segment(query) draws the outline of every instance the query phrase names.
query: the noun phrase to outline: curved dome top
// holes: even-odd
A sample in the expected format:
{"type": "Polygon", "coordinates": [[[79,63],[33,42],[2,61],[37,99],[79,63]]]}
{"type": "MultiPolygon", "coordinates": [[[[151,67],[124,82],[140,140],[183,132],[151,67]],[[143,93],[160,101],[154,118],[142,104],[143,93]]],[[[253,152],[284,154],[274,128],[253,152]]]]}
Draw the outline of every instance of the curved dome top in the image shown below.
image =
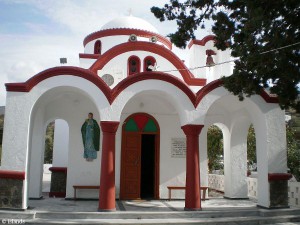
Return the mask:
{"type": "Polygon", "coordinates": [[[148,22],[140,18],[139,18],[132,16],[123,16],[112,20],[101,27],[101,30],[111,29],[122,28],[126,28],[135,29],[144,30],[156,33],[158,33],[158,30],[152,25],[148,22]]]}

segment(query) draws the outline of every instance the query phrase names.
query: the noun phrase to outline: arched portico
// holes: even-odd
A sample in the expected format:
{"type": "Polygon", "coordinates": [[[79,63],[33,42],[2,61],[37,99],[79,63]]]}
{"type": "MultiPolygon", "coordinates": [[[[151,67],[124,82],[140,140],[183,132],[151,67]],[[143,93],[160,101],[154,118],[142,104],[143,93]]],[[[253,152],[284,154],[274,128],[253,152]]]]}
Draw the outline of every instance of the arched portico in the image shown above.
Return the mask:
{"type": "MultiPolygon", "coordinates": [[[[48,122],[59,118],[65,120],[69,126],[69,135],[68,142],[69,149],[63,151],[68,151],[68,163],[67,168],[68,174],[67,178],[66,197],[70,197],[73,196],[73,190],[72,186],[77,184],[77,177],[89,171],[96,171],[90,175],[99,181],[99,163],[94,162],[88,164],[82,159],[83,149],[81,138],[80,128],[85,119],[86,119],[89,112],[93,112],[95,120],[100,121],[100,116],[96,106],[86,93],[77,88],[64,86],[51,89],[41,96],[36,103],[32,111],[31,117],[29,145],[28,171],[29,185],[28,189],[30,198],[37,198],[41,197],[41,179],[36,179],[39,177],[41,178],[43,171],[42,167],[44,159],[44,140],[45,128],[48,122]]],[[[98,158],[95,160],[99,162],[100,154],[98,154],[98,158]]],[[[85,182],[93,182],[88,180],[85,182]]],[[[90,179],[86,177],[85,179],[90,179]]]]}
{"type": "MultiPolygon", "coordinates": [[[[211,102],[209,109],[207,111],[205,119],[205,126],[209,126],[215,123],[222,123],[227,129],[222,129],[224,138],[225,190],[225,197],[232,198],[247,198],[247,186],[246,182],[247,170],[247,135],[250,124],[253,123],[256,133],[258,180],[258,205],[269,208],[271,207],[275,199],[269,196],[273,189],[270,189],[271,182],[269,178],[270,174],[277,173],[286,174],[287,169],[286,164],[285,131],[285,126],[284,113],[277,104],[265,104],[264,100],[259,96],[255,96],[248,98],[241,102],[234,96],[227,94],[220,96],[211,102]],[[267,139],[271,136],[279,138],[273,142],[267,139]]],[[[211,92],[212,96],[217,93],[222,93],[217,90],[211,92]]],[[[282,192],[285,196],[287,193],[282,192]]],[[[204,97],[209,99],[209,96],[204,97]]]]}

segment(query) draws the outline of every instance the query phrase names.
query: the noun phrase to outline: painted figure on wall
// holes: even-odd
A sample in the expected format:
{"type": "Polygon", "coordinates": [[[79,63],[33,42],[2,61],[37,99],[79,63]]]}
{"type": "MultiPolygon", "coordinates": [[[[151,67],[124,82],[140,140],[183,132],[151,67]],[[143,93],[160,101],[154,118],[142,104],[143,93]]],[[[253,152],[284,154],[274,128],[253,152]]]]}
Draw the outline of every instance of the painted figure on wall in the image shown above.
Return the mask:
{"type": "Polygon", "coordinates": [[[89,113],[88,116],[88,120],[87,118],[81,128],[84,150],[84,158],[88,161],[92,161],[97,158],[97,151],[99,151],[100,143],[100,128],[96,120],[93,119],[93,113],[89,113]]]}

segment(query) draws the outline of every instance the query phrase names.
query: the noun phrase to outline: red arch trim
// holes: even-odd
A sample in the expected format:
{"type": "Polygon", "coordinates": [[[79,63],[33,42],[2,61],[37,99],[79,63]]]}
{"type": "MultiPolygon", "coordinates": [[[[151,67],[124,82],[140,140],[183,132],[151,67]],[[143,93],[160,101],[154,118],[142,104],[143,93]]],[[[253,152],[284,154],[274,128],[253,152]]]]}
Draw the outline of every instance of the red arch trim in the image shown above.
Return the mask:
{"type": "Polygon", "coordinates": [[[156,36],[159,42],[163,43],[164,44],[171,50],[172,48],[172,44],[168,39],[163,36],[159,34],[148,31],[136,29],[122,28],[115,28],[117,29],[113,29],[101,30],[90,34],[86,37],[85,38],[83,42],[83,45],[86,46],[86,44],[96,39],[108,36],[125,35],[129,35],[134,34],[138,36],[143,37],[149,38],[153,36],[156,36]]]}
{"type": "Polygon", "coordinates": [[[194,105],[196,99],[196,95],[192,92],[190,88],[179,79],[176,77],[165,73],[157,72],[150,72],[146,71],[148,72],[144,72],[128,77],[129,78],[123,80],[116,86],[112,89],[112,101],[126,88],[131,85],[140,81],[147,80],[159,80],[167,82],[172,84],[184,92],[194,105]]]}
{"type": "Polygon", "coordinates": [[[159,55],[165,58],[174,65],[176,69],[178,69],[184,80],[188,85],[195,86],[204,86],[206,83],[206,79],[195,78],[194,76],[188,69],[185,65],[174,53],[162,46],[156,44],[145,42],[138,41],[136,42],[129,42],[117,45],[104,53],[89,69],[95,73],[99,70],[103,68],[110,60],[119,55],[126,52],[133,51],[146,51],[154,53],[159,55]]]}
{"type": "Polygon", "coordinates": [[[209,35],[205,37],[201,40],[194,39],[191,41],[190,42],[188,45],[188,48],[191,48],[193,44],[194,45],[198,45],[205,46],[208,41],[211,41],[215,39],[215,36],[213,35],[209,35]]]}
{"type": "MultiPolygon", "coordinates": [[[[89,81],[97,86],[104,94],[108,100],[111,105],[113,102],[120,93],[129,86],[140,81],[147,80],[159,80],[167,82],[175,86],[184,92],[190,100],[196,109],[197,106],[206,95],[213,90],[223,85],[222,80],[216,80],[210,83],[204,87],[195,95],[191,90],[186,84],[176,77],[169,74],[158,72],[144,72],[128,77],[120,82],[120,83],[111,90],[106,84],[100,77],[88,70],[83,68],[75,67],[64,66],[62,67],[55,67],[41,72],[31,78],[23,83],[6,83],[6,90],[9,92],[28,92],[39,83],[49,78],[62,75],[67,75],[80,77],[89,81]]],[[[268,103],[278,103],[278,98],[270,95],[262,89],[261,97],[268,103]]]]}
{"type": "Polygon", "coordinates": [[[6,90],[8,91],[23,92],[28,92],[39,83],[46,79],[57,76],[62,75],[69,75],[74,76],[81,77],[93,83],[103,92],[105,96],[106,96],[108,100],[110,96],[110,89],[102,79],[95,74],[88,70],[82,68],[76,67],[67,66],[64,66],[60,67],[56,67],[45,70],[37,74],[25,82],[23,83],[9,83],[5,84],[6,86],[6,90]]]}

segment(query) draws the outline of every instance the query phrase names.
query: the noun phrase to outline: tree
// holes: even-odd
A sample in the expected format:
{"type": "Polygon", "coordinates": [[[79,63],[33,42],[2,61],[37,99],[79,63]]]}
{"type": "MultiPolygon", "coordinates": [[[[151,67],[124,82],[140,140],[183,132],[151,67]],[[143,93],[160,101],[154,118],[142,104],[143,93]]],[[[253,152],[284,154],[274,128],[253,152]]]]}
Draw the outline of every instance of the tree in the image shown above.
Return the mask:
{"type": "Polygon", "coordinates": [[[289,170],[290,168],[290,173],[294,175],[298,182],[299,180],[300,182],[300,145],[299,140],[298,140],[294,137],[296,136],[295,131],[292,127],[288,126],[287,127],[286,131],[287,139],[287,151],[288,149],[287,155],[288,159],[287,161],[289,170]]]}
{"type": "Polygon", "coordinates": [[[255,131],[253,126],[251,123],[251,126],[249,128],[247,138],[247,156],[248,166],[252,165],[257,163],[256,154],[256,142],[255,131]]]}
{"type": "Polygon", "coordinates": [[[214,125],[208,128],[207,137],[207,145],[208,163],[208,167],[210,172],[213,170],[218,170],[223,169],[223,165],[221,161],[221,157],[223,156],[223,138],[222,131],[216,126],[214,125]]]}
{"type": "Polygon", "coordinates": [[[47,126],[45,140],[45,146],[44,163],[47,164],[52,164],[53,156],[53,150],[54,134],[55,124],[56,123],[52,122],[47,126]]]}
{"type": "Polygon", "coordinates": [[[187,0],[183,1],[175,0],[170,0],[170,3],[161,8],[152,6],[151,11],[160,21],[171,20],[176,20],[178,28],[176,32],[168,35],[173,43],[178,47],[182,48],[186,46],[188,41],[195,38],[194,32],[204,20],[213,20],[214,24],[212,30],[215,35],[215,45],[218,49],[223,50],[230,47],[232,57],[236,58],[235,63],[235,68],[232,75],[223,79],[224,87],[242,100],[246,96],[248,97],[254,94],[259,94],[262,88],[269,88],[270,92],[278,96],[280,106],[283,108],[293,107],[300,110],[300,103],[296,101],[299,93],[298,87],[300,76],[299,64],[300,60],[300,19],[300,0],[279,0],[275,1],[263,0],[239,1],[235,0],[231,1],[225,0],[187,0]]]}

